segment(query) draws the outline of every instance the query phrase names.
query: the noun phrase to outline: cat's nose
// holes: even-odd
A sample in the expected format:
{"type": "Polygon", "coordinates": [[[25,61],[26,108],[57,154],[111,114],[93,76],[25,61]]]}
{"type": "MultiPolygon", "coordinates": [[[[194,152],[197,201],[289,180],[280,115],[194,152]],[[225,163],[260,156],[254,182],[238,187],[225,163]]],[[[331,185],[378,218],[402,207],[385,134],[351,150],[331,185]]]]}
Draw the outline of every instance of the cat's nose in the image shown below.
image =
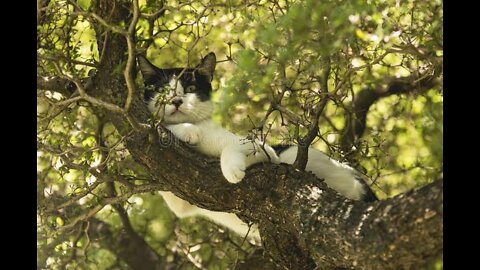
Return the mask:
{"type": "Polygon", "coordinates": [[[183,100],[180,98],[174,98],[171,102],[177,109],[179,108],[182,103],[183,105],[183,100]]]}

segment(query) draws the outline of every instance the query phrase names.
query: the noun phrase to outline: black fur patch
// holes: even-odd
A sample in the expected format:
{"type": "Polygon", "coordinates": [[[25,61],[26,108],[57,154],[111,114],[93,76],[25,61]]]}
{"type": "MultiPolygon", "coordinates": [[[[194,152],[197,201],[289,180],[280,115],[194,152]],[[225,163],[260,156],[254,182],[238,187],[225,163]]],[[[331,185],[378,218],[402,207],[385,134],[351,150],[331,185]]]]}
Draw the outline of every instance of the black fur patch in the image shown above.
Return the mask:
{"type": "Polygon", "coordinates": [[[190,86],[195,86],[195,90],[189,92],[196,94],[201,101],[206,101],[210,99],[212,88],[211,81],[215,67],[215,54],[209,53],[196,68],[170,68],[162,69],[155,66],[142,55],[138,55],[138,61],[143,77],[145,86],[144,99],[147,102],[151,100],[155,95],[156,93],[164,91],[173,77],[176,76],[181,84],[185,91],[190,86]],[[181,73],[182,75],[178,78],[181,73]]]}
{"type": "Polygon", "coordinates": [[[280,156],[281,153],[285,151],[292,146],[294,145],[288,144],[280,144],[278,145],[273,145],[271,146],[275,151],[278,156],[280,156]]]}
{"type": "MultiPolygon", "coordinates": [[[[210,99],[212,88],[208,76],[202,75],[197,72],[194,72],[194,69],[186,69],[183,73],[179,79],[179,81],[184,89],[191,85],[195,85],[195,91],[191,92],[196,94],[201,101],[205,101],[210,99]]],[[[182,72],[183,68],[171,68],[169,69],[158,69],[155,76],[151,76],[145,80],[145,85],[146,87],[144,97],[145,101],[149,101],[156,93],[164,90],[165,86],[168,86],[170,81],[174,75],[177,76],[182,72]]]]}
{"type": "Polygon", "coordinates": [[[357,179],[362,185],[365,191],[365,193],[362,198],[362,201],[366,202],[370,202],[377,201],[378,199],[378,198],[373,192],[367,183],[362,176],[358,175],[355,175],[355,179],[357,179]]]}

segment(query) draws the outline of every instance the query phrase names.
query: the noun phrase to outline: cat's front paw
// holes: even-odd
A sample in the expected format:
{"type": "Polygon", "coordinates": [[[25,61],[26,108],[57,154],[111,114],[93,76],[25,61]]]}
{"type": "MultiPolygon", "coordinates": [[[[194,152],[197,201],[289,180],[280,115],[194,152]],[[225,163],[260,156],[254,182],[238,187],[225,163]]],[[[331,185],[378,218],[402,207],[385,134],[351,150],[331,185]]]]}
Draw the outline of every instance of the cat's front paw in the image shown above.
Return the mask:
{"type": "Polygon", "coordinates": [[[198,126],[188,123],[181,123],[183,124],[171,125],[166,127],[176,136],[176,137],[185,142],[189,144],[194,145],[198,143],[201,139],[202,135],[202,131],[201,130],[198,126]]]}
{"type": "Polygon", "coordinates": [[[237,183],[241,181],[244,177],[245,175],[246,166],[245,161],[238,159],[236,159],[232,158],[234,159],[221,160],[221,169],[224,176],[230,183],[237,183]]]}
{"type": "Polygon", "coordinates": [[[196,128],[197,129],[194,128],[190,129],[184,135],[183,140],[189,144],[193,145],[197,144],[200,140],[200,129],[196,128]]]}

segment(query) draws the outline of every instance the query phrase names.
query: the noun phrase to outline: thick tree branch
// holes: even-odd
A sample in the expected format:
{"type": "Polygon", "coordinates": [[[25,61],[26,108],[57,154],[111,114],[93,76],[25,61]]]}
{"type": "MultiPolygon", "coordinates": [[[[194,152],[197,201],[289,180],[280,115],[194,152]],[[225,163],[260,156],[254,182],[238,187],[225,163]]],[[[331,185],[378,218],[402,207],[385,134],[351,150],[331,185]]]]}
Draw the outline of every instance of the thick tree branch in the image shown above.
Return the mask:
{"type": "Polygon", "coordinates": [[[339,204],[320,198],[313,203],[308,196],[315,196],[315,188],[306,187],[302,190],[303,194],[290,211],[300,211],[300,227],[298,228],[300,235],[305,235],[306,244],[316,262],[320,262],[324,265],[349,268],[354,267],[358,269],[413,269],[442,255],[443,245],[443,181],[437,181],[427,186],[393,198],[370,205],[359,203],[343,202],[339,204]],[[318,206],[313,208],[303,207],[306,203],[318,206]]]}
{"type": "Polygon", "coordinates": [[[380,99],[386,96],[417,92],[418,93],[428,90],[440,84],[440,80],[437,75],[427,75],[419,78],[415,76],[391,80],[386,87],[380,87],[376,89],[371,89],[369,88],[361,90],[357,95],[352,105],[352,116],[346,118],[350,120],[344,128],[340,142],[340,146],[343,151],[349,152],[357,139],[361,137],[365,131],[366,125],[367,114],[371,106],[380,99]]]}

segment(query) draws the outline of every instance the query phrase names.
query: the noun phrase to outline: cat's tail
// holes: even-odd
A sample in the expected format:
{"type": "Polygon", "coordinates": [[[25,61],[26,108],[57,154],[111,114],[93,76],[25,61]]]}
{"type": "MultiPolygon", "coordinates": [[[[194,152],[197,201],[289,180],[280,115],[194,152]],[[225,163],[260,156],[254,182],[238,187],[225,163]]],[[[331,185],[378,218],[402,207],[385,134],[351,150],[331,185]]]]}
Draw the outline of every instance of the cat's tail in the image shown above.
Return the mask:
{"type": "MultiPolygon", "coordinates": [[[[369,202],[379,200],[368,184],[367,178],[355,169],[345,164],[339,162],[329,157],[324,153],[319,150],[313,148],[309,148],[308,160],[306,170],[315,174],[318,178],[323,179],[328,186],[347,198],[369,202]]],[[[297,145],[281,144],[271,146],[279,157],[281,163],[293,164],[296,158],[297,150],[297,145]]]]}
{"type": "Polygon", "coordinates": [[[361,183],[363,187],[365,192],[362,197],[362,201],[367,202],[372,202],[377,201],[379,200],[375,193],[372,190],[367,182],[366,177],[363,175],[359,173],[355,175],[355,179],[360,183],[361,183]]]}

